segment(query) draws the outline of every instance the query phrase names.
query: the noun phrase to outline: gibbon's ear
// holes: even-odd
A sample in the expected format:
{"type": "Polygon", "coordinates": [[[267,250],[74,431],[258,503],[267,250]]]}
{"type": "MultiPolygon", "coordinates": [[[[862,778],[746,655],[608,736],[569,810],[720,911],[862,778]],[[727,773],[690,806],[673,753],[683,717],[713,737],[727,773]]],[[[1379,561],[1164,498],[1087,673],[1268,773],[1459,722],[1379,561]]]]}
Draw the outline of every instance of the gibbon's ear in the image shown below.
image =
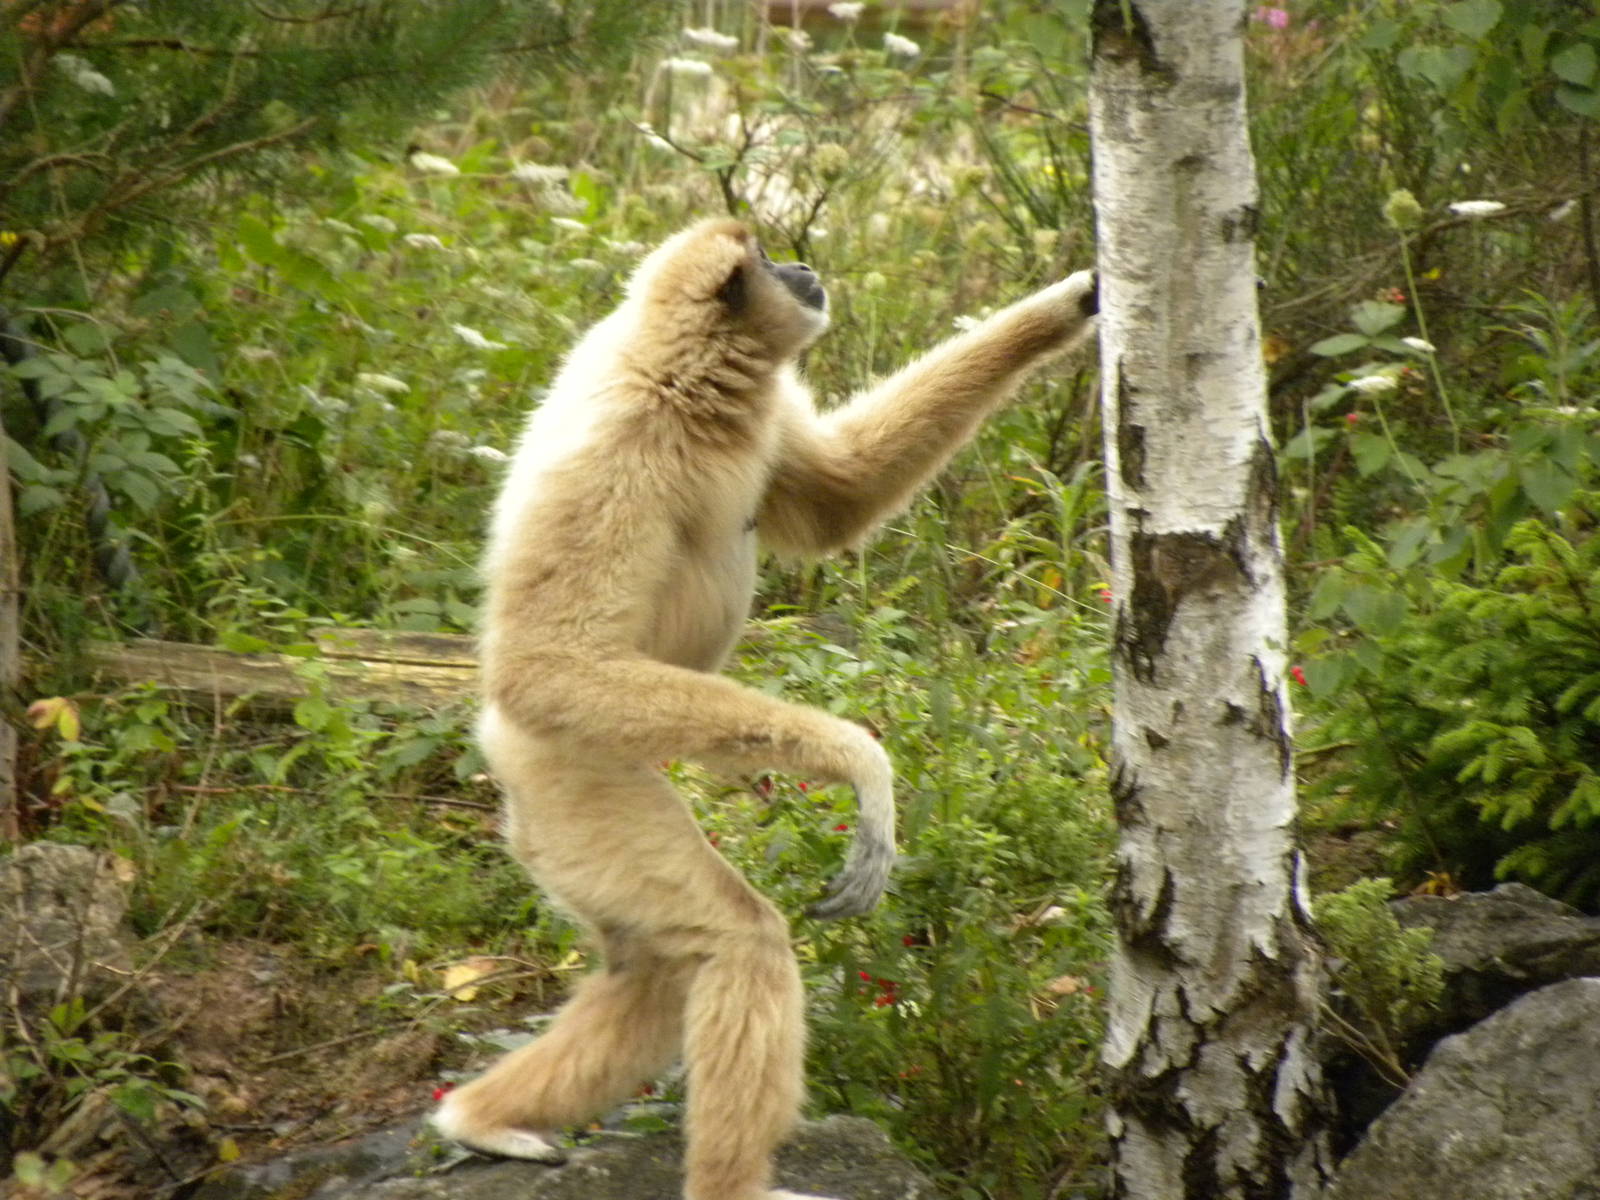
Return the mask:
{"type": "Polygon", "coordinates": [[[714,294],[731,315],[743,315],[749,303],[749,283],[746,264],[740,263],[734,266],[731,272],[714,294]]]}

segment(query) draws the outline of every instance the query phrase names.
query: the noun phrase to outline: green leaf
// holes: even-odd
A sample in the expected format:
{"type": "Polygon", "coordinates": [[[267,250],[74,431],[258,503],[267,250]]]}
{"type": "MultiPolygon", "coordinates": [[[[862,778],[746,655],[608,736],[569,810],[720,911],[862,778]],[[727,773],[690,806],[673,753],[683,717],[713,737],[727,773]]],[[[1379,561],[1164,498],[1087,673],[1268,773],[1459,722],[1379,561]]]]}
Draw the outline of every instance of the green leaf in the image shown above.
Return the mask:
{"type": "Polygon", "coordinates": [[[1442,10],[1441,17],[1445,24],[1464,36],[1473,39],[1481,38],[1498,23],[1502,14],[1502,6],[1499,0],[1462,0],[1442,10]]]}
{"type": "Polygon", "coordinates": [[[1326,571],[1320,575],[1314,588],[1309,602],[1307,616],[1312,621],[1326,620],[1339,609],[1349,588],[1349,581],[1344,572],[1335,569],[1326,571]]]}
{"type": "Polygon", "coordinates": [[[1343,606],[1345,611],[1362,630],[1376,636],[1383,636],[1395,632],[1404,621],[1409,611],[1409,603],[1402,592],[1363,586],[1352,590],[1346,597],[1343,606]]]}
{"type": "Polygon", "coordinates": [[[1393,532],[1387,558],[1390,566],[1398,571],[1413,564],[1420,556],[1432,529],[1432,524],[1428,519],[1419,517],[1403,522],[1393,532]]]}
{"type": "Polygon", "coordinates": [[[236,240],[251,260],[261,265],[273,265],[281,260],[283,253],[270,228],[261,219],[249,214],[240,217],[236,232],[236,240]]]}
{"type": "Polygon", "coordinates": [[[1320,340],[1309,347],[1311,353],[1327,357],[1337,356],[1366,347],[1369,343],[1369,338],[1357,333],[1344,333],[1320,340]]]}
{"type": "Polygon", "coordinates": [[[1467,45],[1446,48],[1425,46],[1410,48],[1397,56],[1397,64],[1404,75],[1421,78],[1432,84],[1440,93],[1447,95],[1453,91],[1477,59],[1476,51],[1467,45]]]}
{"type": "Polygon", "coordinates": [[[162,493],[156,482],[147,475],[137,471],[125,470],[116,472],[109,481],[116,490],[125,496],[139,509],[144,512],[152,512],[159,502],[162,493]]]}
{"type": "Polygon", "coordinates": [[[1585,42],[1578,42],[1550,58],[1549,65],[1552,72],[1565,82],[1585,88],[1591,87],[1595,79],[1597,68],[1597,55],[1593,46],[1585,42]]]}
{"type": "Polygon", "coordinates": [[[1520,465],[1519,476],[1522,489],[1529,499],[1548,513],[1554,513],[1567,504],[1576,488],[1576,480],[1554,463],[1547,460],[1537,460],[1520,465]]]}
{"type": "Polygon", "coordinates": [[[1407,310],[1405,306],[1379,301],[1363,301],[1351,310],[1351,319],[1358,329],[1370,339],[1377,336],[1397,324],[1405,317],[1407,310]]]}
{"type": "Polygon", "coordinates": [[[1600,90],[1586,90],[1562,84],[1557,87],[1556,94],[1557,102],[1569,110],[1581,116],[1600,120],[1600,90]]]}
{"type": "Polygon", "coordinates": [[[1393,449],[1387,438],[1378,435],[1363,433],[1354,433],[1350,438],[1351,449],[1358,471],[1363,476],[1370,476],[1388,464],[1392,457],[1393,449]]]}
{"type": "Polygon", "coordinates": [[[18,494],[16,511],[19,517],[27,517],[62,506],[66,500],[66,494],[55,488],[36,484],[23,487],[18,494]]]}
{"type": "Polygon", "coordinates": [[[1392,49],[1401,39],[1402,29],[1399,22],[1389,18],[1380,18],[1372,21],[1360,39],[1359,44],[1363,49],[1381,51],[1392,49]]]}

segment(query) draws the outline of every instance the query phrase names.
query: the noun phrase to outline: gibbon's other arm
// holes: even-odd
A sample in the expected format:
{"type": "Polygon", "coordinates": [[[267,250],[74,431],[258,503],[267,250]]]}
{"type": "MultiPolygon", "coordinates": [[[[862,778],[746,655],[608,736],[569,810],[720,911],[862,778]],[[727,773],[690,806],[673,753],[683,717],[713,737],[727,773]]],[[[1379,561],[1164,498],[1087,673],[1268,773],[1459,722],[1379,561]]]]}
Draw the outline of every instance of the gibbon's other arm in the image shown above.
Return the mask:
{"type": "Polygon", "coordinates": [[[1081,271],[994,314],[973,329],[946,342],[840,408],[822,416],[797,403],[787,413],[770,483],[757,522],[762,541],[780,553],[816,556],[857,543],[880,522],[906,506],[914,495],[975,432],[980,421],[1011,395],[1026,373],[1047,357],[1074,346],[1091,327],[1098,305],[1095,273],[1081,271]]]}

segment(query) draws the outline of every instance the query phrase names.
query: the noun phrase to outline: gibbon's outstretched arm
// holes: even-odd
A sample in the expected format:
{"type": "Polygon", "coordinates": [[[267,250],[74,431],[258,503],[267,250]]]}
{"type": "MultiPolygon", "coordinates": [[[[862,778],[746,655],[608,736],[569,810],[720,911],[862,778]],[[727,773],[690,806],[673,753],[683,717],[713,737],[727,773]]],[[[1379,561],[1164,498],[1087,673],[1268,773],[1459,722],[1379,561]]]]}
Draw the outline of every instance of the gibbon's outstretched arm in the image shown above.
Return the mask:
{"type": "Polygon", "coordinates": [[[1091,328],[1098,304],[1094,272],[1083,270],[998,312],[969,331],[951,339],[836,410],[820,416],[809,405],[797,404],[786,411],[773,474],[757,524],[764,543],[780,553],[813,556],[858,543],[880,522],[908,505],[913,496],[973,434],[982,420],[1008,398],[1025,375],[1044,358],[1075,346],[1091,328]]]}

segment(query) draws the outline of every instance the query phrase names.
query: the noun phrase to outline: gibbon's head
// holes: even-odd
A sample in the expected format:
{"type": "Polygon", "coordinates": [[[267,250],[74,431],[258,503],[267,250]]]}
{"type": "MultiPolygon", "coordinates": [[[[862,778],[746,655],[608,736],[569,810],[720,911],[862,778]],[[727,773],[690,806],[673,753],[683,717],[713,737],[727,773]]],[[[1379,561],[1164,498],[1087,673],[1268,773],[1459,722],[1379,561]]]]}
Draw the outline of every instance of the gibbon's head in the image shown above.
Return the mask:
{"type": "Polygon", "coordinates": [[[748,227],[732,219],[711,219],[697,223],[666,241],[642,262],[629,287],[630,298],[645,308],[646,328],[678,337],[714,338],[731,335],[754,339],[775,363],[792,357],[816,339],[828,326],[826,291],[811,268],[801,263],[773,263],[748,227]]]}

